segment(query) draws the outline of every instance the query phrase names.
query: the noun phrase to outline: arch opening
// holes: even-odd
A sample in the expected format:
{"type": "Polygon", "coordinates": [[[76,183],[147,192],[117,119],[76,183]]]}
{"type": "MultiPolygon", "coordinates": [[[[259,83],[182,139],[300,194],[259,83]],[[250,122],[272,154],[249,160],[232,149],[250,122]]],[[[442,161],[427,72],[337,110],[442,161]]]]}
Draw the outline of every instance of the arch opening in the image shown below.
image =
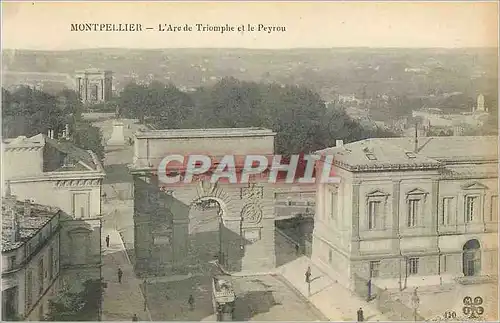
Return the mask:
{"type": "Polygon", "coordinates": [[[463,272],[464,276],[476,276],[480,274],[481,268],[481,253],[480,244],[477,239],[471,239],[464,244],[463,249],[463,272]]]}
{"type": "Polygon", "coordinates": [[[223,266],[227,265],[227,249],[224,237],[225,228],[224,221],[225,212],[227,212],[223,201],[213,197],[203,197],[195,200],[191,203],[189,213],[189,253],[194,263],[202,267],[209,266],[215,261],[223,266]]]}

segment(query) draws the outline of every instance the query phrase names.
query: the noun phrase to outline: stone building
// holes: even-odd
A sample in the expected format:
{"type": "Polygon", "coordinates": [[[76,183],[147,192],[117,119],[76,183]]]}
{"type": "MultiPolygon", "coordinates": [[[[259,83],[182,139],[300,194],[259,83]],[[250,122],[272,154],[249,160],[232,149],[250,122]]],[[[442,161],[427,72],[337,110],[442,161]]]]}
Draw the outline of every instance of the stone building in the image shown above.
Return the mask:
{"type": "Polygon", "coordinates": [[[48,299],[57,291],[57,282],[59,275],[59,254],[60,242],[59,219],[61,211],[56,208],[31,203],[29,200],[24,202],[16,201],[16,197],[7,195],[2,201],[2,320],[15,320],[19,318],[38,321],[43,319],[47,306],[48,299]]]}
{"type": "MultiPolygon", "coordinates": [[[[249,271],[260,271],[275,267],[274,234],[274,190],[265,184],[214,184],[200,179],[187,184],[170,187],[158,180],[157,166],[164,157],[174,154],[184,156],[195,154],[211,155],[216,164],[225,155],[244,156],[250,154],[271,156],[274,152],[274,133],[270,130],[258,128],[238,128],[220,129],[186,129],[137,132],[134,139],[134,161],[129,170],[134,178],[134,237],[136,261],[136,270],[141,271],[171,272],[175,270],[188,270],[186,266],[204,262],[204,257],[217,255],[227,270],[236,272],[249,271]],[[219,230],[218,235],[198,231],[197,224],[204,219],[196,218],[194,210],[198,205],[206,201],[218,204],[219,230]]],[[[184,169],[180,168],[171,170],[183,176],[184,169]]]]}
{"type": "Polygon", "coordinates": [[[78,218],[91,219],[101,216],[101,189],[102,181],[105,175],[104,170],[97,156],[92,152],[77,147],[65,139],[55,140],[43,134],[39,134],[29,138],[22,136],[12,139],[3,140],[3,162],[4,180],[8,180],[13,194],[17,196],[22,200],[29,199],[37,203],[54,206],[59,208],[66,213],[78,218]]]}
{"type": "MultiPolygon", "coordinates": [[[[57,287],[80,288],[82,283],[89,279],[98,279],[101,275],[101,185],[104,174],[103,168],[93,152],[81,149],[65,140],[57,141],[41,134],[29,138],[23,137],[3,140],[3,173],[8,196],[13,195],[24,203],[25,211],[30,217],[23,216],[18,222],[25,226],[28,235],[39,229],[35,238],[21,235],[14,253],[9,249],[3,252],[5,265],[14,258],[13,269],[2,272],[2,278],[6,277],[17,282],[17,286],[23,286],[28,283],[24,281],[29,273],[28,262],[36,258],[44,257],[46,241],[54,236],[57,241],[54,251],[57,262],[57,271],[62,273],[57,277],[57,287]],[[48,228],[43,220],[50,212],[57,214],[57,220],[48,228]],[[28,274],[15,276],[9,272],[23,272],[28,274]],[[32,256],[25,254],[33,248],[32,256]],[[31,205],[31,213],[27,212],[31,205]],[[36,238],[36,244],[31,242],[36,238]]],[[[31,320],[38,320],[47,309],[46,305],[49,297],[44,299],[36,309],[24,304],[31,301],[25,295],[25,287],[18,289],[17,314],[31,320]]],[[[3,218],[4,230],[6,222],[10,226],[6,232],[12,231],[14,227],[3,218]]],[[[44,278],[51,276],[48,268],[44,267],[44,278]]],[[[3,235],[4,242],[11,241],[12,237],[3,235]]],[[[39,283],[36,275],[32,279],[34,286],[39,283]]],[[[47,258],[43,263],[49,263],[51,258],[47,258]]],[[[38,297],[37,290],[32,298],[38,297]]]]}
{"type": "Polygon", "coordinates": [[[428,137],[421,138],[380,138],[363,140],[344,145],[340,141],[336,147],[323,150],[317,153],[334,155],[334,170],[341,179],[341,184],[319,184],[317,188],[315,225],[313,237],[313,259],[331,275],[350,288],[356,288],[357,283],[366,282],[371,278],[373,283],[383,288],[400,288],[423,285],[438,285],[444,282],[478,282],[498,273],[498,139],[494,137],[428,137]]]}
{"type": "Polygon", "coordinates": [[[112,97],[113,77],[111,71],[103,71],[96,69],[88,69],[83,71],[77,71],[75,76],[76,80],[77,91],[82,102],[90,104],[108,102],[112,97]]]}

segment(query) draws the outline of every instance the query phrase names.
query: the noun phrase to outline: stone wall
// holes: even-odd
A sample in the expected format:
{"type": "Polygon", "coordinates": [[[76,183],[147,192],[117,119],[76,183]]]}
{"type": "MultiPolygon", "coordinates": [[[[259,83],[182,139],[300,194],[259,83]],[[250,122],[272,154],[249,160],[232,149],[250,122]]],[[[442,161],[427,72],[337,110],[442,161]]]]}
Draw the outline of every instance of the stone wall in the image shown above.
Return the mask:
{"type": "Polygon", "coordinates": [[[134,185],[134,201],[135,246],[138,265],[136,269],[163,272],[166,268],[177,267],[186,267],[186,264],[193,263],[198,254],[193,248],[202,238],[212,242],[222,237],[229,271],[258,271],[274,268],[275,264],[274,243],[274,203],[273,192],[264,186],[260,186],[255,189],[255,201],[251,195],[247,184],[230,184],[209,188],[204,188],[195,183],[177,187],[171,192],[162,191],[156,178],[144,176],[135,176],[134,185]],[[203,200],[216,200],[222,208],[223,231],[208,238],[207,233],[190,235],[190,212],[194,202],[203,200]]]}

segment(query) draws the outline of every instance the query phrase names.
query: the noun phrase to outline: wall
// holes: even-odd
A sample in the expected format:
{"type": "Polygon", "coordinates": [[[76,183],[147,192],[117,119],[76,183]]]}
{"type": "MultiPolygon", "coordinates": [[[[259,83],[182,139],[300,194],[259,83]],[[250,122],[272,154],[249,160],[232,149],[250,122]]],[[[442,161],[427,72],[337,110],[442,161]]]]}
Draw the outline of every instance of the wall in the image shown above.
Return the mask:
{"type": "Polygon", "coordinates": [[[33,199],[35,203],[43,204],[57,207],[68,214],[73,214],[73,193],[89,193],[88,214],[88,218],[96,217],[101,214],[101,180],[94,179],[90,184],[85,185],[78,179],[67,181],[64,182],[73,186],[57,186],[58,180],[41,180],[11,181],[11,190],[12,194],[17,196],[19,200],[29,199],[33,199]]]}
{"type": "MultiPolygon", "coordinates": [[[[25,313],[29,320],[39,320],[40,307],[43,307],[43,313],[46,313],[48,308],[47,303],[50,297],[52,296],[56,289],[55,285],[59,275],[59,231],[52,233],[50,240],[46,240],[46,243],[39,252],[34,255],[24,269],[25,277],[24,276],[25,286],[22,287],[25,292],[24,298],[20,304],[25,304],[25,308],[19,313],[25,313]],[[29,283],[28,276],[31,271],[32,278],[32,288],[31,292],[32,298],[31,305],[28,301],[28,295],[29,290],[28,283],[29,283]],[[43,278],[39,280],[39,264],[43,259],[43,278]],[[52,257],[52,279],[50,276],[49,264],[52,257]],[[54,253],[51,256],[51,247],[54,253]]],[[[34,236],[31,240],[34,247],[34,243],[38,241],[38,237],[34,236]]]]}
{"type": "MultiPolygon", "coordinates": [[[[480,175],[476,178],[449,179],[443,178],[437,171],[414,171],[385,173],[381,172],[352,174],[339,169],[335,173],[342,178],[338,189],[340,198],[335,205],[335,212],[342,214],[335,223],[331,218],[331,189],[326,185],[318,186],[313,247],[313,257],[327,264],[341,276],[349,276],[349,272],[368,279],[370,261],[380,261],[379,270],[380,276],[374,279],[379,285],[389,288],[398,288],[401,280],[403,285],[412,286],[439,284],[448,279],[439,276],[462,277],[462,247],[469,239],[479,239],[481,246],[481,274],[490,274],[498,270],[498,246],[496,229],[498,222],[498,215],[494,211],[496,204],[498,179],[487,175],[480,175]],[[471,193],[480,197],[481,202],[476,218],[470,223],[464,223],[465,205],[465,197],[471,193]],[[368,205],[371,200],[381,202],[383,207],[376,229],[368,229],[368,205]],[[456,202],[450,212],[453,216],[449,223],[442,224],[443,202],[444,197],[453,197],[456,202]],[[417,223],[414,227],[408,227],[409,199],[419,199],[417,223]],[[406,260],[413,257],[418,258],[419,266],[417,275],[407,275],[406,260]],[[359,228],[360,241],[356,242],[356,233],[359,228]],[[346,247],[350,239],[348,235],[352,235],[350,249],[346,247]],[[359,183],[359,195],[356,199],[356,187],[359,183]],[[344,225],[350,218],[352,222],[348,226],[344,225]],[[359,226],[355,225],[359,216],[359,226]]],[[[469,167],[481,174],[482,165],[460,165],[461,169],[469,167]]]]}
{"type": "Polygon", "coordinates": [[[275,264],[274,245],[274,202],[273,191],[264,186],[262,190],[262,197],[259,202],[262,212],[262,218],[258,222],[246,221],[240,222],[246,216],[242,209],[251,201],[241,194],[247,190],[246,185],[240,184],[219,185],[213,192],[205,192],[196,184],[192,184],[176,187],[171,195],[159,190],[157,179],[135,176],[134,184],[135,190],[134,196],[135,248],[138,263],[138,267],[153,267],[157,270],[165,266],[172,266],[183,267],[184,263],[192,261],[187,241],[192,238],[189,234],[189,212],[193,201],[201,199],[216,199],[223,209],[223,219],[225,230],[224,243],[229,246],[231,262],[229,270],[236,271],[246,270],[251,271],[274,268],[275,264]],[[166,241],[167,245],[160,247],[154,247],[157,241],[166,241]],[[172,263],[161,265],[158,260],[172,263]],[[166,234],[167,239],[155,239],[166,234]],[[164,226],[165,234],[157,229],[164,226]],[[244,249],[243,256],[241,252],[242,241],[244,249]]]}
{"type": "Polygon", "coordinates": [[[153,139],[135,138],[134,151],[134,159],[141,165],[148,165],[148,160],[152,165],[157,166],[166,155],[178,154],[185,156],[193,154],[220,156],[231,154],[236,155],[264,154],[269,155],[273,154],[274,148],[274,141],[272,136],[252,137],[223,137],[191,138],[163,138],[153,139]],[[217,145],[213,146],[215,141],[217,145]]]}
{"type": "Polygon", "coordinates": [[[30,176],[37,176],[43,172],[43,151],[42,147],[32,147],[24,149],[18,148],[9,148],[4,150],[3,156],[3,173],[6,180],[30,176]]]}

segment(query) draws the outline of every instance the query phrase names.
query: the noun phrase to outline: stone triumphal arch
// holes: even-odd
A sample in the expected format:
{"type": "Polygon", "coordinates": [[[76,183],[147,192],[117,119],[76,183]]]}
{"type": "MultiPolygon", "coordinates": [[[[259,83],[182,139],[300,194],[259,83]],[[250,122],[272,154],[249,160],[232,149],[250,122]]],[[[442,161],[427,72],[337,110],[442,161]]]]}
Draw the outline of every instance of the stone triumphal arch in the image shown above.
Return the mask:
{"type": "Polygon", "coordinates": [[[137,271],[164,273],[181,272],[200,259],[200,251],[195,249],[204,246],[215,254],[219,254],[219,262],[230,272],[262,271],[275,267],[274,230],[274,191],[268,183],[233,184],[198,180],[188,184],[170,186],[160,181],[157,175],[157,166],[165,156],[174,154],[187,156],[191,154],[205,154],[215,158],[227,155],[273,155],[275,133],[268,129],[256,128],[221,128],[217,129],[189,129],[145,131],[136,133],[134,140],[134,158],[129,170],[134,178],[134,244],[137,271]],[[193,230],[193,209],[200,205],[209,208],[214,207],[220,222],[219,237],[215,237],[193,230]],[[211,248],[207,245],[220,241],[220,248],[211,248]],[[193,239],[199,239],[197,244],[192,243],[193,239]]]}

